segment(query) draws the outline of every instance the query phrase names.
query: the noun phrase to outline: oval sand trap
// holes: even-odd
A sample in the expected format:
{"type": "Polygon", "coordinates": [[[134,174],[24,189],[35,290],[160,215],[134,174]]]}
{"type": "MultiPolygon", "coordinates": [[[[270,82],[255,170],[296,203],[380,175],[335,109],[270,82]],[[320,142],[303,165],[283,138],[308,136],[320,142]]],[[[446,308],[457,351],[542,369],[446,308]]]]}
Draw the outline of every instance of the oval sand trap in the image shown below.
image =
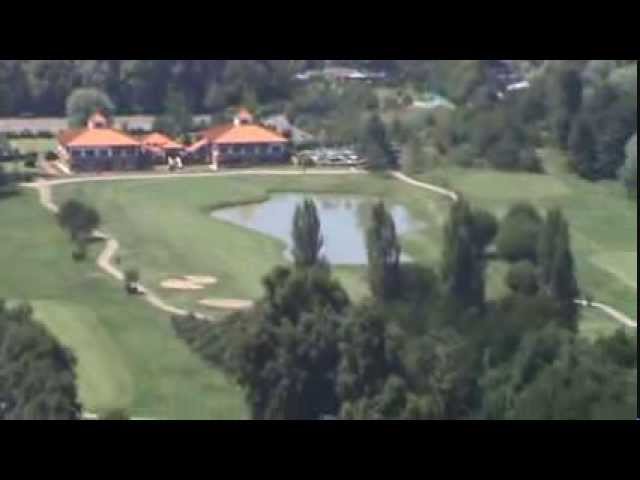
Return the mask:
{"type": "Polygon", "coordinates": [[[186,280],[199,285],[213,285],[218,282],[217,278],[212,276],[196,275],[185,275],[184,278],[186,280]]]}
{"type": "Polygon", "coordinates": [[[249,300],[233,299],[220,299],[211,298],[207,299],[203,299],[198,302],[202,305],[213,308],[227,309],[234,310],[242,310],[251,308],[253,306],[253,302],[249,300]]]}
{"type": "Polygon", "coordinates": [[[204,288],[203,285],[197,284],[191,281],[184,279],[175,278],[171,278],[161,282],[161,286],[166,289],[183,290],[199,290],[204,288]]]}

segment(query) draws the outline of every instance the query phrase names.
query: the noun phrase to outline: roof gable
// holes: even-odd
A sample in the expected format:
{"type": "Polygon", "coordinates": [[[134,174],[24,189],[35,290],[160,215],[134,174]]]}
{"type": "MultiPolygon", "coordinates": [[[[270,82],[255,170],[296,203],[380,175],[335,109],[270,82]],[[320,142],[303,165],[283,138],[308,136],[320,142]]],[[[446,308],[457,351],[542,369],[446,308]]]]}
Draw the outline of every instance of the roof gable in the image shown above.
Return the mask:
{"type": "Polygon", "coordinates": [[[118,146],[140,146],[140,142],[132,137],[124,133],[114,129],[108,128],[101,128],[97,129],[86,129],[77,135],[74,136],[71,140],[67,141],[66,145],[72,147],[95,147],[118,146]]]}
{"type": "Polygon", "coordinates": [[[221,144],[246,143],[285,143],[289,140],[279,134],[259,125],[250,124],[248,125],[238,125],[223,131],[211,140],[216,143],[221,144]]]}

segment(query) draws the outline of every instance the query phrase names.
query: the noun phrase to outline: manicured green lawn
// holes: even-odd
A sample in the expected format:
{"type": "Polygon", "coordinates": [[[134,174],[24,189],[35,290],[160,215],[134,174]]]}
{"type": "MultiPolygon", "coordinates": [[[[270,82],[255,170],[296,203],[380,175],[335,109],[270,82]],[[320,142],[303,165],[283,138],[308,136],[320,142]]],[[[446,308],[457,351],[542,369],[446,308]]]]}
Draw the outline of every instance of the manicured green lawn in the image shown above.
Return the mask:
{"type": "MultiPolygon", "coordinates": [[[[4,266],[0,280],[0,298],[33,302],[36,315],[64,344],[73,349],[79,361],[78,370],[81,400],[85,409],[98,412],[106,408],[123,407],[135,416],[184,419],[206,419],[247,418],[242,393],[217,371],[204,364],[174,333],[168,317],[137,298],[128,297],[119,284],[98,270],[92,258],[82,263],[72,262],[70,254],[71,250],[66,236],[56,225],[52,216],[40,206],[34,193],[25,191],[21,195],[0,199],[0,209],[2,221],[2,241],[0,245],[0,265],[4,266]]],[[[90,253],[93,257],[101,246],[97,244],[90,253]]]]}
{"type": "Polygon", "coordinates": [[[11,143],[14,148],[18,148],[22,152],[27,153],[31,152],[44,153],[48,151],[55,151],[57,143],[56,138],[24,138],[20,139],[15,139],[11,140],[11,143]]]}
{"type": "Polygon", "coordinates": [[[561,163],[565,161],[557,151],[543,150],[541,155],[550,174],[544,175],[517,173],[503,173],[485,170],[452,168],[438,170],[417,177],[425,181],[437,181],[462,192],[474,204],[490,209],[498,215],[503,215],[511,203],[525,199],[541,208],[560,206],[571,224],[571,235],[579,283],[585,292],[635,318],[637,314],[637,204],[629,200],[618,181],[588,182],[566,172],[561,163]]]}
{"type": "MultiPolygon", "coordinates": [[[[407,207],[413,215],[427,223],[426,228],[411,234],[402,239],[407,252],[418,260],[429,261],[436,259],[440,249],[442,224],[449,206],[445,201],[391,179],[375,176],[309,176],[290,177],[245,176],[233,177],[177,179],[62,185],[53,190],[57,202],[73,196],[96,206],[103,216],[106,229],[120,240],[122,266],[139,266],[144,283],[163,294],[166,299],[178,305],[195,308],[198,300],[207,297],[256,298],[262,294],[261,278],[274,266],[284,262],[283,254],[284,244],[274,238],[210,218],[209,213],[215,206],[265,199],[269,192],[288,191],[355,193],[378,196],[391,203],[399,202],[407,207]],[[201,291],[179,292],[163,290],[160,283],[168,277],[187,274],[212,275],[218,278],[218,284],[201,291]]],[[[336,267],[335,271],[355,299],[367,294],[361,267],[336,267]]],[[[326,237],[332,232],[323,232],[326,237]]]]}
{"type": "MultiPolygon", "coordinates": [[[[119,284],[99,271],[91,259],[79,264],[72,262],[68,241],[51,216],[37,202],[34,193],[25,191],[22,195],[0,200],[3,224],[3,241],[0,247],[0,265],[17,265],[6,269],[0,281],[0,297],[32,301],[38,318],[79,356],[80,396],[87,410],[98,411],[115,407],[126,407],[133,415],[166,418],[243,418],[247,416],[240,390],[215,370],[203,364],[173,332],[168,318],[137,298],[127,297],[119,284]]],[[[383,176],[308,176],[248,176],[142,180],[72,184],[55,187],[54,198],[58,203],[74,196],[99,208],[105,229],[119,239],[121,267],[139,267],[143,282],[174,304],[194,308],[203,297],[257,298],[263,290],[259,279],[275,265],[283,263],[283,245],[279,240],[210,218],[211,209],[224,205],[265,199],[270,192],[291,191],[372,195],[406,206],[413,216],[426,223],[426,228],[402,237],[403,248],[416,260],[437,268],[441,250],[441,231],[450,203],[434,195],[383,176]],[[220,283],[198,292],[174,292],[161,289],[160,282],[168,277],[187,274],[214,275],[220,283]]],[[[593,185],[565,175],[543,176],[482,172],[467,170],[438,172],[475,203],[502,214],[510,202],[525,198],[540,206],[561,205],[570,219],[580,282],[595,298],[635,315],[635,290],[628,284],[637,275],[629,263],[636,258],[636,209],[612,183],[593,185]]],[[[335,267],[335,271],[355,301],[368,295],[363,268],[355,266],[335,267]]],[[[612,332],[619,326],[596,310],[584,309],[581,332],[589,337],[612,332]]],[[[505,292],[504,274],[509,266],[502,262],[490,263],[487,294],[494,299],[505,292]]],[[[99,243],[90,251],[93,257],[101,247],[99,243]]]]}

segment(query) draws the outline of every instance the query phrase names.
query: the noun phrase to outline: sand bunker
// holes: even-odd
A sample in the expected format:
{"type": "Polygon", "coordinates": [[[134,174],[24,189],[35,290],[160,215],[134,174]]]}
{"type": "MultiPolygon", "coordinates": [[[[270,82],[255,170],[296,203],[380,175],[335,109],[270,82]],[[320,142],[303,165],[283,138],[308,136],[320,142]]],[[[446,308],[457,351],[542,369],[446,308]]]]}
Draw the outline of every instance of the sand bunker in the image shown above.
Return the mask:
{"type": "Polygon", "coordinates": [[[217,283],[217,278],[212,276],[194,275],[185,275],[184,279],[196,284],[201,285],[213,285],[217,283]]]}
{"type": "Polygon", "coordinates": [[[186,275],[181,277],[170,278],[161,282],[161,286],[166,289],[183,290],[199,290],[208,285],[213,285],[217,283],[217,279],[211,276],[195,275],[186,275]]]}
{"type": "Polygon", "coordinates": [[[171,278],[161,282],[161,286],[166,289],[181,290],[199,290],[204,288],[204,286],[185,279],[175,278],[171,278]]]}
{"type": "Polygon", "coordinates": [[[210,298],[198,301],[201,305],[213,308],[227,309],[232,310],[243,310],[251,308],[253,306],[253,302],[249,300],[233,299],[220,299],[210,298]]]}

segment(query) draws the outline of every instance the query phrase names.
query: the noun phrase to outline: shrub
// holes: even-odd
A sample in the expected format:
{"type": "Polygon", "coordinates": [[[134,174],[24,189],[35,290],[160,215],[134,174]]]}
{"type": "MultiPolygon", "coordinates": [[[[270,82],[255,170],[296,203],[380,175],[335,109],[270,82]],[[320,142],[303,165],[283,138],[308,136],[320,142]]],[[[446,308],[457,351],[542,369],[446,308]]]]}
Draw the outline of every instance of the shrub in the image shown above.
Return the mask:
{"type": "Polygon", "coordinates": [[[58,159],[59,158],[57,154],[53,151],[47,151],[45,154],[45,159],[48,161],[53,161],[58,159]]]}
{"type": "Polygon", "coordinates": [[[513,206],[502,221],[496,241],[497,250],[499,255],[505,259],[512,262],[523,260],[528,260],[535,263],[537,259],[537,244],[542,222],[538,213],[534,207],[526,203],[520,203],[513,206]]]}
{"type": "Polygon", "coordinates": [[[539,288],[535,266],[529,261],[525,260],[516,263],[510,267],[506,277],[506,282],[508,286],[513,292],[531,296],[537,294],[539,288]]]}
{"type": "Polygon", "coordinates": [[[134,294],[138,292],[137,284],[140,279],[140,275],[138,270],[134,268],[130,268],[124,272],[125,290],[130,294],[134,294]]]}
{"type": "Polygon", "coordinates": [[[519,169],[527,172],[534,173],[543,173],[544,171],[541,160],[533,148],[525,148],[520,152],[519,157],[519,169]]]}
{"type": "Polygon", "coordinates": [[[472,167],[476,163],[475,160],[474,150],[467,144],[465,144],[455,148],[451,156],[453,163],[458,166],[465,167],[472,167]]]}
{"type": "Polygon", "coordinates": [[[72,257],[74,261],[79,262],[83,261],[86,259],[87,253],[87,249],[86,244],[84,241],[81,241],[77,242],[75,247],[73,251],[72,252],[72,257]]]}

